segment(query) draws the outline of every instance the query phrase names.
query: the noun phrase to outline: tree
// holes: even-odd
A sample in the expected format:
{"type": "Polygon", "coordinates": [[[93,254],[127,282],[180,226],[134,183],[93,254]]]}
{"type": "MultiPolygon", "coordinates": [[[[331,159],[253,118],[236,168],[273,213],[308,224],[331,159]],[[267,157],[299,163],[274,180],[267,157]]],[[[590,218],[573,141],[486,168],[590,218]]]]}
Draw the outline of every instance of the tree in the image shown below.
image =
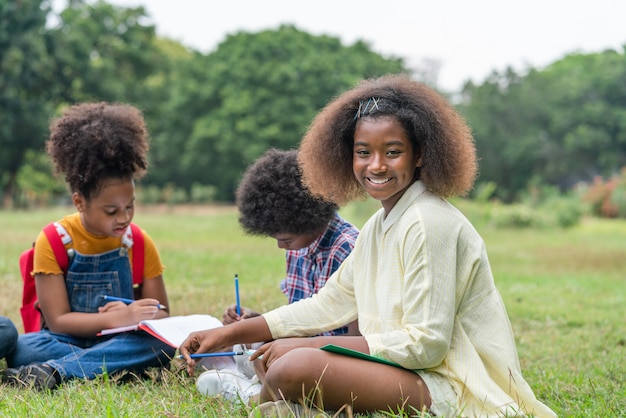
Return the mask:
{"type": "Polygon", "coordinates": [[[536,176],[540,176],[546,155],[545,132],[549,112],[546,112],[546,103],[543,99],[542,84],[527,81],[535,76],[536,70],[530,69],[525,78],[509,68],[502,74],[492,73],[482,85],[476,86],[470,82],[465,85],[463,91],[463,102],[459,107],[472,128],[476,144],[479,161],[479,182],[495,182],[498,186],[494,193],[496,197],[509,202],[517,199],[520,192],[526,189],[529,183],[536,181],[536,176]]]}
{"type": "Polygon", "coordinates": [[[55,64],[49,51],[51,39],[45,30],[46,19],[50,9],[48,1],[42,0],[0,0],[0,110],[0,165],[0,180],[4,207],[11,207],[16,192],[18,171],[23,164],[26,151],[30,149],[41,149],[46,134],[48,119],[53,107],[52,99],[55,93],[54,82],[48,70],[55,64]]]}
{"type": "Polygon", "coordinates": [[[84,0],[69,0],[68,6],[60,13],[58,26],[49,31],[57,47],[54,51],[55,64],[54,82],[63,87],[62,100],[68,103],[88,101],[122,101],[140,106],[144,105],[149,107],[155,102],[151,94],[158,91],[160,75],[163,68],[167,68],[166,59],[157,45],[154,25],[143,24],[146,14],[144,7],[128,8],[115,6],[99,0],[92,4],[84,0]]]}
{"type": "MultiPolygon", "coordinates": [[[[57,16],[53,16],[48,1],[38,0],[0,0],[0,108],[4,110],[0,114],[0,179],[5,207],[10,206],[17,195],[17,177],[20,169],[35,170],[36,166],[24,167],[26,151],[42,152],[47,135],[49,119],[65,106],[82,101],[119,101],[134,104],[151,116],[158,113],[158,108],[163,101],[160,96],[165,91],[163,74],[168,68],[168,63],[157,44],[153,26],[141,24],[145,14],[144,8],[123,8],[110,5],[101,0],[92,4],[82,0],[69,0],[67,7],[57,16]],[[56,26],[46,27],[47,19],[52,17],[56,26]]],[[[38,161],[34,155],[29,161],[38,161]]]]}
{"type": "Polygon", "coordinates": [[[182,63],[177,76],[172,81],[171,99],[164,112],[162,121],[155,128],[153,161],[160,167],[161,182],[166,178],[177,179],[179,186],[187,189],[193,184],[215,185],[218,190],[218,199],[232,201],[240,177],[245,168],[267,149],[273,147],[287,149],[296,147],[312,118],[332,97],[363,78],[404,70],[403,61],[397,58],[384,58],[372,52],[367,44],[360,42],[345,47],[336,37],[309,35],[288,24],[276,29],[253,33],[241,32],[228,36],[213,53],[206,55],[197,53],[182,63]]]}
{"type": "Polygon", "coordinates": [[[542,183],[559,187],[562,191],[581,181],[591,181],[594,176],[600,174],[607,176],[617,173],[626,163],[626,54],[615,51],[607,51],[596,54],[571,54],[540,71],[530,68],[523,77],[510,69],[503,74],[493,73],[482,85],[466,84],[463,90],[463,104],[459,107],[473,129],[480,161],[480,181],[490,181],[498,184],[496,196],[506,201],[516,200],[533,184],[542,183]]]}
{"type": "Polygon", "coordinates": [[[626,44],[621,53],[612,50],[591,54],[571,54],[547,67],[542,76],[550,87],[549,94],[546,98],[552,109],[549,133],[552,140],[557,144],[561,158],[547,166],[549,180],[569,184],[582,180],[589,181],[596,175],[611,176],[617,174],[626,164],[626,71],[626,44]]]}

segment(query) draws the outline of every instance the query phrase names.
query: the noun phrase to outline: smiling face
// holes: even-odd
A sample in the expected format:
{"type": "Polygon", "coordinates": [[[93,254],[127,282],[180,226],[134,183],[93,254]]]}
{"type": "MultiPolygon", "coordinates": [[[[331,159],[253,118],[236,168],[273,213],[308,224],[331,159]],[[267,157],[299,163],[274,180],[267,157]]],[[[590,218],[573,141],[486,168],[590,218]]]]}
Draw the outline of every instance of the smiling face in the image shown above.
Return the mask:
{"type": "Polygon", "coordinates": [[[355,128],[354,139],[353,172],[360,184],[372,198],[380,201],[387,214],[393,207],[407,189],[414,181],[415,169],[421,166],[421,159],[414,148],[404,128],[396,118],[391,116],[383,116],[379,117],[359,119],[355,128]]]}
{"type": "Polygon", "coordinates": [[[135,188],[133,180],[111,179],[107,179],[104,183],[97,194],[87,201],[80,193],[76,192],[72,195],[74,204],[80,213],[82,224],[89,233],[98,236],[120,237],[124,234],[134,215],[135,201],[135,188]]]}

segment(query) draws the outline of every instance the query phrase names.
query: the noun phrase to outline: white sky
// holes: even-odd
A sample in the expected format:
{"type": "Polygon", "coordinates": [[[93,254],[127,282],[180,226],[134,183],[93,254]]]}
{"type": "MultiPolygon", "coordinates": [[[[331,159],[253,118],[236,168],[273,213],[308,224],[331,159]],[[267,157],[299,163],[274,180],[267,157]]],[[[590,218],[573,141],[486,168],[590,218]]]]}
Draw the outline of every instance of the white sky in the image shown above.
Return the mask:
{"type": "Polygon", "coordinates": [[[467,78],[480,83],[494,70],[503,71],[508,65],[521,72],[530,65],[541,68],[573,52],[600,52],[609,48],[621,51],[626,42],[626,0],[532,0],[518,1],[496,0],[321,0],[310,1],[290,0],[106,0],[110,3],[125,6],[143,5],[153,20],[159,35],[175,39],[188,46],[206,53],[211,51],[230,34],[243,30],[250,32],[277,28],[281,24],[293,24],[299,29],[315,35],[324,34],[339,37],[346,46],[358,40],[367,41],[378,54],[403,57],[409,65],[419,65],[426,60],[437,60],[440,64],[438,86],[449,91],[458,91],[467,78]]]}

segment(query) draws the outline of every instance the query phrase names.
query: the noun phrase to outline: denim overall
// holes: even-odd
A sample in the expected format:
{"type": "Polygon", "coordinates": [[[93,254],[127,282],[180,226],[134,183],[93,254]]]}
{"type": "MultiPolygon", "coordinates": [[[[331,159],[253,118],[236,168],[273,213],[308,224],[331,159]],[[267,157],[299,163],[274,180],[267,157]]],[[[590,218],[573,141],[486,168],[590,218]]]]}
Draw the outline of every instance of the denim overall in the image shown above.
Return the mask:
{"type": "MultiPolygon", "coordinates": [[[[141,331],[129,332],[100,337],[83,338],[65,334],[56,333],[46,330],[19,335],[17,348],[7,359],[8,367],[16,367],[33,363],[45,363],[56,369],[63,381],[75,377],[92,379],[106,371],[111,374],[125,370],[139,372],[153,366],[167,366],[175,352],[174,348],[141,331]]],[[[71,312],[97,313],[99,306],[105,305],[102,295],[107,295],[133,299],[132,277],[127,249],[121,247],[105,253],[94,255],[85,255],[75,252],[71,259],[66,278],[66,284],[71,312]]]]}
{"type": "Polygon", "coordinates": [[[4,358],[7,355],[13,351],[16,345],[17,340],[18,336],[18,332],[12,321],[8,318],[0,315],[0,359],[4,358]]]}

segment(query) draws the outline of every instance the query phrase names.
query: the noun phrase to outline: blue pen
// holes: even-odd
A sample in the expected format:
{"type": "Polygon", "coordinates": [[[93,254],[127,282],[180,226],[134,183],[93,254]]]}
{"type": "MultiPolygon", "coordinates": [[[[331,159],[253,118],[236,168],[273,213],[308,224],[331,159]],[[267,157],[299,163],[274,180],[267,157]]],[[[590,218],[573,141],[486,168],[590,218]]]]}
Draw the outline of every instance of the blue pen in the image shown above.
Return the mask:
{"type": "Polygon", "coordinates": [[[235,274],[235,285],[236,299],[236,303],[237,315],[240,316],[241,314],[240,298],[239,293],[239,281],[238,276],[239,275],[235,274]]]}
{"type": "MultiPolygon", "coordinates": [[[[135,302],[135,300],[118,297],[111,296],[105,295],[100,296],[106,301],[119,301],[128,304],[135,302]]],[[[164,305],[159,304],[156,306],[160,309],[166,309],[168,308],[164,305]]]]}
{"type": "MultiPolygon", "coordinates": [[[[190,357],[193,358],[216,357],[225,356],[232,356],[243,355],[244,353],[243,351],[231,352],[233,351],[229,352],[220,352],[204,353],[190,354],[190,357]]],[[[184,358],[183,355],[179,355],[178,358],[184,358]]]]}

